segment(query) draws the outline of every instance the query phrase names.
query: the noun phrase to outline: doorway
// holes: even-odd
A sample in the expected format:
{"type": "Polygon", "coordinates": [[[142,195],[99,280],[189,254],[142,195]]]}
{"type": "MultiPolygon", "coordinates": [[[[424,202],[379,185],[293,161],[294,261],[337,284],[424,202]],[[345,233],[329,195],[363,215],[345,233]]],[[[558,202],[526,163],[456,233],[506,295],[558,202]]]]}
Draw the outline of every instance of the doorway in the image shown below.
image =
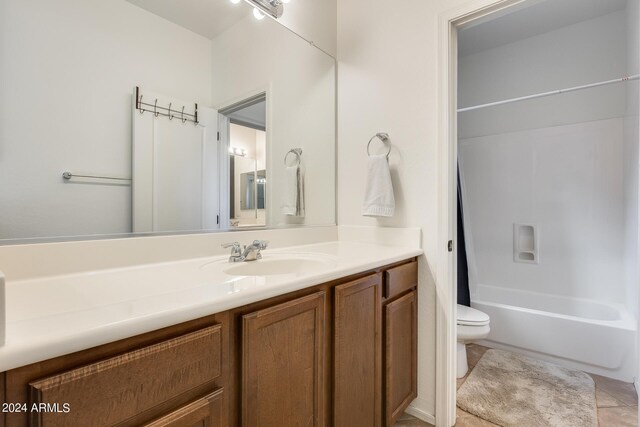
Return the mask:
{"type": "MultiPolygon", "coordinates": [[[[446,90],[442,94],[441,104],[445,109],[441,122],[441,188],[443,204],[441,208],[441,233],[440,237],[442,254],[439,264],[438,280],[442,280],[448,293],[449,304],[439,317],[447,326],[439,330],[438,343],[439,368],[438,373],[438,391],[445,390],[437,399],[438,426],[452,425],[455,420],[456,394],[455,375],[455,357],[457,308],[458,296],[457,286],[458,276],[457,250],[461,248],[457,228],[456,202],[458,197],[457,179],[459,152],[458,142],[460,138],[466,139],[460,153],[463,163],[468,160],[461,168],[462,174],[466,174],[467,188],[464,188],[465,177],[463,175],[463,191],[478,191],[477,187],[480,183],[478,174],[482,174],[481,166],[475,165],[470,159],[477,158],[479,146],[470,145],[472,141],[484,144],[491,144],[487,140],[508,133],[505,144],[509,150],[523,148],[514,144],[523,141],[534,133],[542,143],[529,148],[535,151],[543,150],[550,155],[550,161],[554,160],[562,164],[557,165],[562,169],[576,172],[573,177],[565,175],[554,184],[559,189],[564,187],[567,191],[564,197],[555,197],[562,202],[570,201],[579,191],[569,185],[572,181],[580,186],[580,177],[584,178],[592,174],[596,176],[584,180],[581,185],[592,181],[591,188],[601,188],[607,185],[607,179],[618,173],[619,177],[612,179],[620,184],[629,177],[630,185],[616,187],[616,194],[621,195],[619,202],[631,200],[628,211],[632,212],[629,220],[611,221],[611,218],[603,217],[599,224],[611,224],[608,229],[627,224],[633,228],[626,234],[633,237],[629,243],[620,242],[612,248],[626,247],[628,251],[627,255],[619,254],[618,260],[627,256],[630,260],[630,274],[637,274],[637,234],[637,149],[631,150],[630,155],[622,155],[626,149],[625,140],[629,136],[624,132],[631,132],[631,148],[637,147],[637,133],[638,129],[637,110],[633,110],[638,98],[637,80],[631,77],[637,75],[637,60],[604,60],[603,63],[610,64],[621,63],[636,64],[635,67],[617,70],[613,75],[585,76],[583,81],[570,80],[580,73],[572,72],[566,80],[552,82],[545,88],[543,84],[541,61],[529,58],[528,68],[537,70],[535,81],[540,87],[526,87],[532,82],[523,78],[522,73],[513,73],[519,77],[513,87],[508,87],[511,82],[508,74],[500,76],[499,71],[493,72],[487,71],[484,77],[494,76],[496,81],[482,85],[483,89],[491,88],[488,94],[469,93],[468,76],[469,68],[461,71],[460,67],[463,62],[470,63],[469,58],[461,59],[461,55],[477,55],[473,60],[480,61],[481,43],[487,43],[487,38],[477,33],[472,39],[475,47],[464,46],[465,52],[460,51],[461,30],[468,29],[470,33],[477,31],[483,24],[505,16],[521,14],[553,3],[553,7],[561,7],[564,1],[504,1],[500,2],[478,1],[462,9],[458,9],[442,17],[440,24],[440,33],[442,38],[440,82],[446,90]],[[616,146],[620,150],[613,150],[621,155],[611,160],[612,168],[605,172],[599,166],[589,171],[579,171],[579,166],[562,159],[563,151],[557,151],[554,157],[554,150],[563,150],[556,144],[544,150],[544,144],[555,141],[555,132],[559,131],[565,136],[570,128],[609,126],[617,126],[616,137],[620,137],[616,146]],[[589,91],[600,92],[597,96],[602,100],[613,99],[616,91],[630,101],[625,105],[619,101],[616,105],[622,110],[631,109],[621,113],[606,112],[601,109],[597,112],[593,109],[587,111],[590,104],[583,99],[589,98],[589,91]],[[502,120],[494,120],[489,117],[491,108],[503,109],[499,116],[502,120]],[[446,251],[446,244],[450,239],[453,243],[453,251],[446,251]],[[571,107],[571,98],[584,100],[571,107]],[[593,117],[577,118],[577,113],[594,115],[593,117]],[[501,131],[499,126],[512,126],[520,127],[501,131]],[[462,123],[458,121],[460,114],[469,114],[462,123]],[[522,118],[538,120],[538,123],[523,122],[522,118]],[[538,112],[522,112],[534,108],[539,108],[538,112]],[[623,174],[621,170],[626,170],[631,167],[631,172],[623,174]],[[471,117],[471,111],[476,111],[476,117],[471,117]],[[569,95],[565,89],[574,89],[569,95]],[[553,104],[547,103],[554,97],[553,104]],[[610,80],[614,82],[599,85],[610,80]],[[478,126],[486,128],[477,131],[478,126]],[[471,134],[480,131],[481,135],[471,134]],[[632,216],[635,205],[635,217],[632,216]],[[636,172],[632,171],[634,163],[636,172]],[[446,417],[440,414],[446,412],[446,417]],[[598,114],[605,114],[601,118],[598,114]],[[630,157],[634,161],[627,161],[630,157]],[[481,140],[473,138],[485,138],[481,140]]],[[[520,270],[524,268],[541,270],[549,265],[551,252],[562,245],[540,246],[540,242],[549,242],[552,238],[561,237],[562,233],[575,234],[569,232],[575,225],[571,220],[580,218],[580,209],[567,216],[563,225],[554,220],[548,224],[539,218],[527,217],[525,210],[520,219],[510,218],[508,222],[510,226],[499,228],[509,239],[496,238],[498,232],[483,236],[473,235],[473,226],[468,227],[469,223],[477,223],[484,215],[477,210],[478,197],[474,200],[467,197],[466,202],[469,211],[463,213],[465,220],[465,233],[467,250],[471,252],[469,274],[472,280],[471,299],[473,303],[475,291],[477,297],[479,290],[478,286],[487,276],[486,256],[487,252],[487,239],[495,245],[512,252],[506,261],[510,263],[509,268],[520,270]],[[466,218],[467,214],[475,218],[475,222],[466,218]],[[563,226],[554,232],[552,227],[563,226]],[[484,252],[478,257],[478,251],[484,252]],[[480,266],[476,265],[481,262],[485,264],[480,266]]],[[[579,25],[597,25],[592,21],[600,19],[602,25],[607,25],[604,21],[614,21],[616,12],[619,15],[634,16],[624,24],[637,26],[637,5],[634,10],[629,8],[634,2],[595,2],[593,7],[575,8],[566,16],[574,21],[561,26],[566,30],[571,25],[571,31],[579,31],[579,25]],[[614,9],[600,12],[593,16],[581,16],[588,10],[595,11],[601,7],[614,9]]],[[[499,185],[506,186],[519,182],[516,178],[526,171],[526,167],[518,167],[515,161],[504,158],[500,160],[487,160],[499,169],[505,165],[512,166],[511,171],[501,180],[499,185]]],[[[633,307],[628,307],[628,311],[637,317],[638,290],[637,279],[629,281],[630,286],[622,285],[625,279],[621,277],[614,285],[622,287],[617,296],[628,295],[633,307]]],[[[558,65],[574,53],[571,49],[566,49],[564,56],[554,64],[556,68],[550,77],[557,78],[562,77],[564,69],[558,65]]],[[[566,293],[570,291],[582,292],[590,286],[583,281],[572,286],[568,280],[562,283],[569,286],[566,293]]],[[[520,39],[523,43],[535,44],[535,40],[529,40],[537,36],[552,38],[549,34],[532,34],[520,39]]],[[[531,193],[537,190],[530,185],[521,184],[519,193],[531,193]]],[[[621,372],[637,371],[637,359],[633,358],[631,367],[621,368],[621,372]]],[[[495,182],[490,193],[479,198],[490,199],[497,203],[493,198],[497,192],[495,182]]],[[[621,328],[631,333],[624,341],[634,342],[635,328],[621,328]]],[[[489,47],[494,61],[498,53],[499,45],[489,47]]],[[[576,46],[575,51],[594,53],[594,44],[586,50],[576,46]]],[[[624,352],[624,345],[614,344],[607,347],[624,352]]],[[[588,200],[593,211],[597,213],[597,200],[588,200]]],[[[526,28],[526,18],[522,24],[512,27],[522,31],[526,28]]],[[[540,19],[532,19],[536,26],[540,28],[545,26],[540,19]]],[[[537,186],[544,184],[544,176],[534,181],[537,186]]],[[[541,195],[552,195],[554,188],[548,188],[541,195]]],[[[547,53],[560,45],[547,44],[547,53]]],[[[547,33],[563,30],[559,28],[546,28],[547,33]]],[[[569,139],[563,137],[557,144],[567,144],[569,139]]],[[[518,41],[513,39],[510,43],[504,43],[501,48],[505,49],[507,44],[512,45],[518,41]]],[[[626,42],[622,41],[608,45],[624,46],[626,42]]],[[[598,152],[598,141],[594,141],[593,151],[598,152]]],[[[593,30],[587,30],[583,36],[594,35],[593,30]]],[[[575,153],[579,156],[579,151],[569,149],[567,154],[575,153]]],[[[607,231],[607,239],[614,234],[612,229],[607,231]]],[[[600,194],[610,196],[612,192],[607,190],[600,194]]],[[[554,166],[550,165],[544,169],[551,172],[554,166]]],[[[622,25],[613,23],[611,25],[619,29],[622,25]]],[[[513,52],[522,52],[525,48],[519,48],[513,52]]],[[[583,245],[576,250],[583,250],[587,245],[583,245]]],[[[568,352],[576,346],[568,346],[568,352]]],[[[604,102],[600,102],[599,108],[603,107],[604,102]]],[[[614,54],[610,48],[607,54],[614,54]]],[[[497,217],[491,215],[494,223],[497,217]]],[[[596,71],[594,67],[590,67],[590,71],[596,71]]],[[[520,158],[526,158],[522,152],[520,158]]],[[[532,353],[541,353],[534,349],[532,353]]],[[[610,143],[614,138],[607,138],[610,143]]],[[[554,19],[559,16],[555,12],[554,19]]],[[[628,270],[625,266],[620,270],[628,270]]],[[[575,64],[578,59],[572,59],[575,64]]],[[[580,295],[587,298],[590,295],[580,295]]],[[[618,215],[610,212],[612,216],[618,215]]],[[[586,141],[584,136],[581,141],[586,141]]]]}
{"type": "Polygon", "coordinates": [[[229,165],[227,178],[228,182],[229,224],[230,228],[263,227],[268,223],[266,217],[268,199],[267,194],[267,130],[266,111],[267,101],[265,92],[221,110],[220,113],[226,124],[225,140],[223,145],[227,147],[229,165]]]}

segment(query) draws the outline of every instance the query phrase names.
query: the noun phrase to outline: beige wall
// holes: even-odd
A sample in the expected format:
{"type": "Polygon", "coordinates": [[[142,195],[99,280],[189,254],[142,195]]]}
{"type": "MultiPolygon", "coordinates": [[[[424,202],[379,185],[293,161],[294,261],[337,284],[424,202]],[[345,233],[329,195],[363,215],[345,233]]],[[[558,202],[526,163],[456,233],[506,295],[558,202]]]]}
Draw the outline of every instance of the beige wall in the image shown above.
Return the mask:
{"type": "Polygon", "coordinates": [[[261,92],[267,92],[267,143],[269,147],[266,164],[269,174],[267,182],[267,225],[278,226],[293,224],[316,225],[334,225],[335,221],[335,60],[296,36],[281,26],[267,20],[257,21],[250,15],[212,41],[213,60],[213,80],[221,83],[213,86],[212,100],[215,107],[224,107],[261,92]],[[299,147],[303,149],[302,163],[305,173],[305,198],[306,216],[302,219],[281,214],[282,196],[277,190],[282,187],[285,178],[284,157],[288,150],[299,147]],[[218,63],[215,58],[226,58],[218,63]]]}
{"type": "Polygon", "coordinates": [[[63,171],[126,177],[131,175],[131,115],[132,95],[135,86],[171,97],[209,105],[211,94],[211,70],[210,41],[122,0],[106,2],[79,0],[1,0],[0,6],[0,181],[11,185],[0,185],[0,239],[126,233],[132,231],[131,214],[131,187],[122,185],[78,185],[65,182],[60,178],[63,171]]]}
{"type": "Polygon", "coordinates": [[[258,131],[247,127],[234,124],[230,124],[230,133],[229,138],[230,146],[238,148],[245,149],[247,153],[246,158],[257,159],[257,149],[256,144],[258,131]]]}
{"type": "Polygon", "coordinates": [[[337,48],[336,18],[337,0],[293,0],[284,5],[284,12],[282,17],[278,21],[306,39],[312,42],[322,50],[335,57],[337,48]]]}
{"type": "Polygon", "coordinates": [[[423,246],[426,256],[421,259],[419,309],[419,398],[412,404],[415,408],[432,415],[435,411],[435,315],[438,302],[435,291],[434,279],[437,251],[438,215],[438,52],[438,18],[440,14],[464,4],[466,0],[398,0],[391,3],[377,0],[351,0],[338,2],[338,224],[343,225],[376,225],[384,227],[421,227],[423,231],[423,246]],[[380,220],[360,216],[360,210],[365,187],[366,145],[371,136],[380,131],[389,132],[393,147],[390,159],[396,198],[396,215],[392,218],[380,220]]]}

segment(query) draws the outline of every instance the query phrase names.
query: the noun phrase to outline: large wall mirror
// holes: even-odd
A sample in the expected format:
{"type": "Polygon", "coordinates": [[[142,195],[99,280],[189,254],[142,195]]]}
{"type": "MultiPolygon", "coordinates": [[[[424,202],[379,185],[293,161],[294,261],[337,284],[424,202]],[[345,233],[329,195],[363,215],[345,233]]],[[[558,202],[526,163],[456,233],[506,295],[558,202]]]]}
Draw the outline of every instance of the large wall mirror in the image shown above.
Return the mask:
{"type": "Polygon", "coordinates": [[[247,2],[226,0],[0,0],[0,203],[0,244],[21,242],[25,239],[70,239],[133,234],[227,230],[248,227],[273,227],[335,224],[335,60],[247,2]]]}

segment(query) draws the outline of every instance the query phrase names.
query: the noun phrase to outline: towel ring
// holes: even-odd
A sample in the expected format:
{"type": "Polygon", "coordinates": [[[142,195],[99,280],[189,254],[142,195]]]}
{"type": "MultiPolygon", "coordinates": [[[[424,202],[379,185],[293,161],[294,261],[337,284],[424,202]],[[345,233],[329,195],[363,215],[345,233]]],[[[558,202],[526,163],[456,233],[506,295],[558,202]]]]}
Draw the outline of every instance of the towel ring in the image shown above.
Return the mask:
{"type": "Polygon", "coordinates": [[[372,137],[369,141],[367,145],[367,155],[371,156],[370,151],[370,145],[374,139],[378,138],[379,139],[386,145],[388,144],[388,152],[386,153],[386,157],[388,158],[390,154],[391,150],[391,145],[389,139],[389,135],[386,133],[378,133],[372,137]]]}
{"type": "Polygon", "coordinates": [[[290,150],[285,154],[284,161],[285,166],[289,166],[287,164],[287,159],[290,153],[291,154],[295,154],[297,159],[297,164],[291,166],[299,166],[301,162],[302,149],[300,148],[295,148],[290,150]]]}

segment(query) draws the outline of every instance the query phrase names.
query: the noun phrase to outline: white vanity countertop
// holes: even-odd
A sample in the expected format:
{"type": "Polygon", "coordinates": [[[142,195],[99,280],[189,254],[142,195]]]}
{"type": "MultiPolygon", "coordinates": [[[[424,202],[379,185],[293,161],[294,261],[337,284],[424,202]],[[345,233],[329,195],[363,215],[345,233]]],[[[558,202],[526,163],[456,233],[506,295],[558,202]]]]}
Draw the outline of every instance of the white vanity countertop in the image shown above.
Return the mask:
{"type": "Polygon", "coordinates": [[[264,261],[293,257],[300,259],[321,262],[322,266],[294,273],[263,276],[233,276],[222,272],[240,264],[229,264],[227,255],[80,273],[27,280],[6,281],[6,344],[0,348],[0,372],[195,319],[407,259],[424,253],[420,248],[383,245],[345,241],[330,242],[263,251],[264,261]]]}

